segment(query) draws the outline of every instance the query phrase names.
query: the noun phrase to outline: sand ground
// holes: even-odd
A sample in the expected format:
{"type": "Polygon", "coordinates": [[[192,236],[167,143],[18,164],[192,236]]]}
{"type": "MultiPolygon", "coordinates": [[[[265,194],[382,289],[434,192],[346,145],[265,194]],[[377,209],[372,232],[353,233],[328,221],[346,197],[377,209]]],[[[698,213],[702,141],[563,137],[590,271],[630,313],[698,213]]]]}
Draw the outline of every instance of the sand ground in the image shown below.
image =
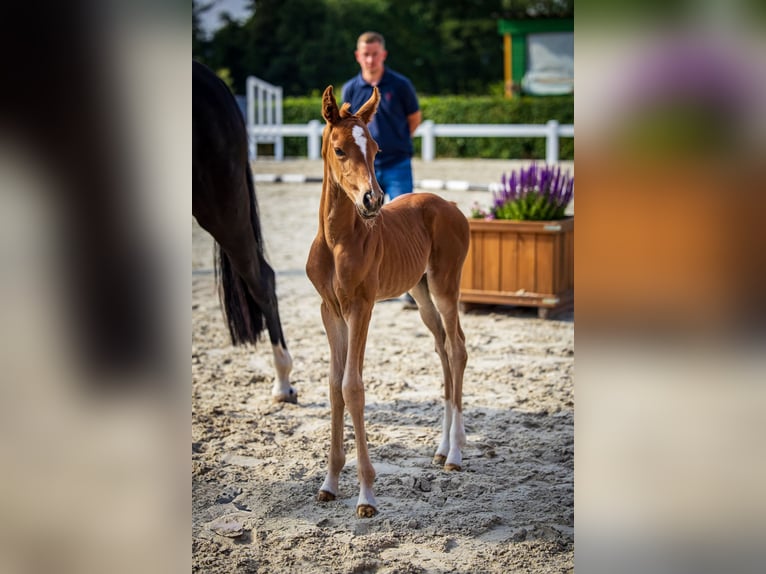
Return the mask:
{"type": "MultiPolygon", "coordinates": [[[[272,404],[269,395],[274,372],[269,344],[232,348],[219,307],[212,270],[213,240],[193,221],[192,321],[193,465],[193,565],[197,572],[340,573],[489,572],[572,572],[574,552],[574,320],[571,312],[552,320],[540,320],[532,308],[485,307],[460,314],[469,353],[464,386],[464,410],[468,442],[462,472],[448,473],[430,463],[441,430],[441,370],[430,335],[415,311],[405,310],[398,301],[378,303],[372,316],[365,359],[366,417],[371,459],[377,471],[375,489],[381,512],[373,519],[357,519],[354,510],[358,491],[353,429],[346,416],[347,465],[341,476],[339,500],[320,505],[314,497],[324,477],[329,442],[328,347],[319,312],[320,299],[303,271],[309,247],[315,233],[321,184],[258,183],[257,190],[267,254],[276,272],[282,324],[294,362],[292,380],[299,392],[299,404],[272,404]]],[[[415,180],[432,179],[495,182],[514,162],[495,160],[438,160],[428,164],[415,160],[415,180]]],[[[258,159],[255,172],[321,176],[322,162],[303,160],[276,162],[258,159]]],[[[439,195],[456,202],[466,213],[474,201],[489,203],[489,192],[439,191],[439,195]]]]}

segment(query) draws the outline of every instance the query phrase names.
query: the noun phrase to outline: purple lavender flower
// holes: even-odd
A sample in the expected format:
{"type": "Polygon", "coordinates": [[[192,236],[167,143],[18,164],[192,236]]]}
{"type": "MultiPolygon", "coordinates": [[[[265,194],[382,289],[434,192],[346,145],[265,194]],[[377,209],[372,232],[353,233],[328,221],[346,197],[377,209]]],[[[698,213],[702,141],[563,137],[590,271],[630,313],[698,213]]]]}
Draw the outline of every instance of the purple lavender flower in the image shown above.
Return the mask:
{"type": "Polygon", "coordinates": [[[539,165],[534,162],[528,166],[501,175],[501,184],[493,193],[492,207],[486,213],[482,210],[474,210],[474,217],[479,217],[479,212],[486,219],[560,219],[565,217],[564,213],[573,196],[573,187],[574,181],[569,172],[563,173],[560,166],[539,165]]]}

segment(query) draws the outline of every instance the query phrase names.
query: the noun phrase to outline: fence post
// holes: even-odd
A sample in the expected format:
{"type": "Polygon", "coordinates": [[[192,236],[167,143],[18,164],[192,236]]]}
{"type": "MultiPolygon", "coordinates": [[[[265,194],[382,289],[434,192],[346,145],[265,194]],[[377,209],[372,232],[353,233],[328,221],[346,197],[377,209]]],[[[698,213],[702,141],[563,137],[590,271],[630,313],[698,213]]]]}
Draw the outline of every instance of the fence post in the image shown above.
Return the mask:
{"type": "Polygon", "coordinates": [[[434,124],[433,120],[424,120],[420,126],[421,132],[421,142],[422,160],[428,162],[433,161],[435,154],[435,145],[434,124]]]}
{"type": "Polygon", "coordinates": [[[283,105],[283,87],[277,87],[274,91],[273,107],[274,119],[272,124],[278,126],[279,130],[278,134],[275,139],[274,148],[275,157],[276,161],[284,161],[284,141],[281,132],[281,127],[283,123],[282,111],[283,105]]]}
{"type": "Polygon", "coordinates": [[[247,102],[246,107],[246,122],[248,134],[248,142],[249,158],[252,162],[257,159],[257,142],[252,129],[255,124],[254,111],[252,105],[254,99],[255,89],[255,77],[249,76],[246,81],[246,98],[247,102]]]}
{"type": "Polygon", "coordinates": [[[546,163],[550,165],[557,164],[559,160],[559,144],[558,129],[559,125],[557,120],[551,120],[546,123],[547,128],[546,143],[546,163]]]}
{"type": "Polygon", "coordinates": [[[246,123],[250,140],[248,144],[250,160],[256,160],[258,153],[258,143],[272,143],[274,147],[274,156],[277,161],[282,161],[284,157],[284,145],[282,131],[283,116],[282,118],[283,92],[282,87],[274,86],[253,76],[248,76],[246,85],[247,97],[246,123]]]}
{"type": "Polygon", "coordinates": [[[308,122],[309,129],[308,142],[308,158],[311,160],[316,160],[320,159],[320,146],[322,129],[321,124],[318,120],[314,119],[308,122]]]}

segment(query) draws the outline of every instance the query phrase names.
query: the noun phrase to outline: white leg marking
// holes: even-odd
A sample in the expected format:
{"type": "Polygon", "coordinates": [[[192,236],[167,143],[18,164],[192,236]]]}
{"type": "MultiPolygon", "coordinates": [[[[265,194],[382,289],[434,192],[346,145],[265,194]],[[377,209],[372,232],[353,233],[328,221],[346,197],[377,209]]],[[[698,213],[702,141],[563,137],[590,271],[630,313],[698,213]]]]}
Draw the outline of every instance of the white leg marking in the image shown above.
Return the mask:
{"type": "Polygon", "coordinates": [[[320,489],[322,491],[328,492],[337,497],[339,491],[338,484],[338,477],[332,477],[329,471],[326,476],[320,489]]]}
{"type": "Polygon", "coordinates": [[[446,457],[450,450],[450,429],[452,425],[453,414],[452,410],[453,410],[451,403],[445,400],[444,403],[444,410],[442,434],[440,444],[436,452],[437,455],[446,457]]]}
{"type": "Polygon", "coordinates": [[[371,506],[377,510],[378,506],[373,492],[372,488],[366,487],[364,485],[360,485],[360,491],[358,499],[357,506],[366,505],[371,506]]]}
{"type": "Polygon", "coordinates": [[[272,345],[276,376],[271,394],[275,401],[284,402],[297,402],[297,391],[290,384],[289,376],[292,369],[292,359],[288,351],[280,345],[272,345]]]}
{"type": "Polygon", "coordinates": [[[445,464],[450,465],[462,466],[462,458],[461,449],[465,444],[466,441],[463,418],[463,413],[457,410],[454,406],[452,425],[450,429],[450,444],[449,453],[445,464]]]}

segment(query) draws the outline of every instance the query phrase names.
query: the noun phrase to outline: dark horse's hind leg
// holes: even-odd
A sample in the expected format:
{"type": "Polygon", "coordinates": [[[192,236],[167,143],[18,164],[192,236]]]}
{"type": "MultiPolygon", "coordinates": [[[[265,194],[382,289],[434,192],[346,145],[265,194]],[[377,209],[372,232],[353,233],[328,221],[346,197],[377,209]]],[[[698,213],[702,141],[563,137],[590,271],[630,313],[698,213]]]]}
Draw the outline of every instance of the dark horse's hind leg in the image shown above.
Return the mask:
{"type": "Polygon", "coordinates": [[[242,228],[230,227],[226,230],[208,230],[217,240],[221,249],[228,258],[236,273],[246,285],[249,293],[261,312],[268,331],[273,353],[276,375],[272,391],[272,398],[278,402],[297,402],[297,391],[291,386],[289,377],[292,369],[292,359],[287,349],[279,316],[275,285],[275,273],[269,264],[259,255],[249,225],[242,228]]]}
{"type": "Polygon", "coordinates": [[[233,344],[256,343],[265,325],[269,332],[277,375],[272,394],[276,401],[297,402],[297,393],[289,382],[292,360],[286,346],[279,317],[274,272],[264,258],[255,190],[247,156],[247,135],[241,114],[229,89],[212,71],[201,64],[193,61],[193,184],[192,213],[200,225],[210,233],[218,244],[217,276],[220,281],[222,305],[233,344]]]}
{"type": "Polygon", "coordinates": [[[272,397],[277,402],[297,402],[297,392],[290,384],[289,376],[292,369],[292,359],[287,349],[283,333],[278,310],[278,301],[276,295],[275,273],[269,264],[263,259],[259,260],[248,268],[253,270],[257,269],[258,273],[245,272],[241,275],[250,288],[250,292],[262,311],[272,347],[276,376],[272,390],[272,397]],[[256,292],[257,287],[261,290],[256,292]]]}

